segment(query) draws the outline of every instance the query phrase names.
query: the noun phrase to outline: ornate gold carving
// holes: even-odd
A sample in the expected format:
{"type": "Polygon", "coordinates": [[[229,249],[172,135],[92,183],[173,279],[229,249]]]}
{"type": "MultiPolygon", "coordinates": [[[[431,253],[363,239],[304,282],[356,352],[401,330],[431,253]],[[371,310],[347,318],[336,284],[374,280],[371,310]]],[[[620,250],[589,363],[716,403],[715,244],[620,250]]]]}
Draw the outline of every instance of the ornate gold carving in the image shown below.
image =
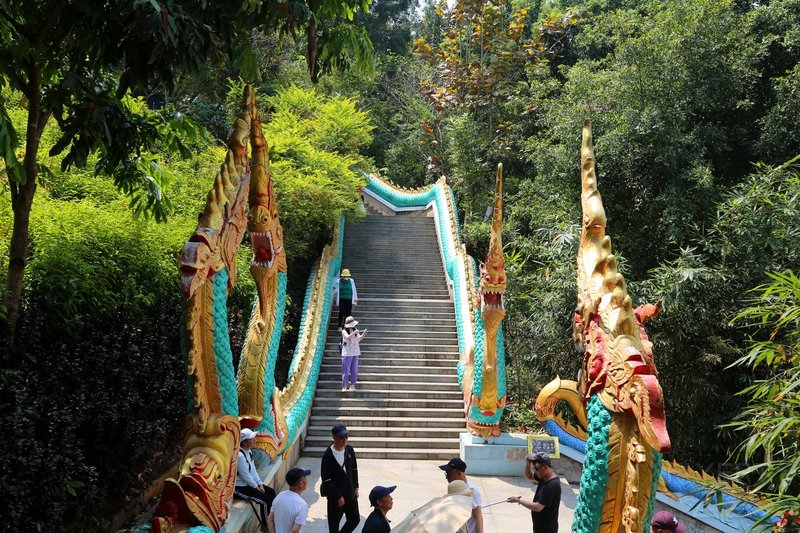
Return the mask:
{"type": "MultiPolygon", "coordinates": [[[[247,225],[253,250],[250,268],[258,293],[258,304],[253,311],[239,367],[238,380],[239,413],[241,420],[248,420],[247,425],[255,426],[264,418],[265,400],[265,378],[270,345],[274,332],[278,303],[278,272],[286,272],[287,266],[282,232],[273,185],[269,171],[268,146],[263,134],[255,92],[249,85],[245,91],[243,107],[247,109],[250,120],[249,136],[252,153],[248,198],[250,207],[247,219],[247,225]]],[[[259,434],[255,445],[275,457],[288,432],[280,429],[285,426],[285,417],[273,393],[271,400],[271,409],[275,422],[272,434],[259,434]]]]}
{"type": "Polygon", "coordinates": [[[614,413],[609,431],[608,483],[601,518],[600,531],[624,531],[628,533],[643,531],[644,526],[643,521],[646,515],[651,492],[654,465],[652,449],[645,443],[640,442],[636,428],[636,421],[632,417],[614,413]]]}
{"type": "MultiPolygon", "coordinates": [[[[198,221],[198,227],[181,252],[180,264],[181,284],[184,296],[187,370],[191,380],[194,409],[192,432],[187,441],[187,450],[179,479],[168,481],[153,520],[156,531],[182,530],[201,523],[218,531],[226,519],[235,481],[235,463],[239,442],[239,420],[232,416],[224,416],[224,405],[214,347],[214,276],[225,268],[229,274],[227,289],[232,287],[236,279],[235,260],[246,227],[245,212],[250,177],[247,156],[247,141],[251,128],[251,107],[246,104],[236,121],[228,142],[228,152],[208,196],[205,208],[198,221]]],[[[244,98],[246,102],[252,91],[249,87],[244,98]]]]}
{"type": "Polygon", "coordinates": [[[205,425],[200,423],[199,417],[194,416],[192,432],[186,444],[187,449],[178,480],[168,479],[160,502],[155,511],[152,525],[155,533],[165,533],[173,531],[183,531],[195,525],[205,525],[218,532],[229,516],[228,503],[233,495],[236,473],[236,452],[239,446],[240,426],[236,417],[215,414],[210,415],[205,425]]]}
{"type": "Polygon", "coordinates": [[[563,426],[563,418],[556,414],[555,407],[559,401],[564,401],[568,403],[582,427],[584,441],[585,439],[585,431],[588,427],[587,417],[585,407],[578,389],[578,383],[570,380],[562,380],[558,376],[540,391],[535,402],[535,410],[538,421],[553,420],[563,426]]]}
{"type": "Polygon", "coordinates": [[[665,424],[663,397],[652,356],[652,346],[642,324],[659,310],[657,306],[642,307],[634,311],[624,279],[617,269],[617,260],[611,252],[611,239],[605,234],[606,218],[597,184],[590,122],[586,121],[583,128],[582,163],[582,188],[583,226],[578,255],[578,309],[580,324],[576,341],[585,347],[585,352],[580,390],[586,400],[595,392],[608,411],[633,416],[644,440],[654,449],[664,452],[670,451],[670,443],[665,424]]]}
{"type": "MultiPolygon", "coordinates": [[[[482,376],[482,393],[480,397],[473,396],[473,402],[483,414],[493,414],[505,405],[505,395],[499,399],[497,376],[497,334],[501,323],[505,315],[504,302],[504,294],[506,286],[506,275],[502,244],[502,199],[503,165],[498,163],[497,169],[495,194],[489,247],[486,262],[480,266],[480,288],[479,293],[481,314],[484,324],[484,350],[482,376]]],[[[499,420],[498,427],[492,429],[493,436],[499,436],[499,420]]]]}

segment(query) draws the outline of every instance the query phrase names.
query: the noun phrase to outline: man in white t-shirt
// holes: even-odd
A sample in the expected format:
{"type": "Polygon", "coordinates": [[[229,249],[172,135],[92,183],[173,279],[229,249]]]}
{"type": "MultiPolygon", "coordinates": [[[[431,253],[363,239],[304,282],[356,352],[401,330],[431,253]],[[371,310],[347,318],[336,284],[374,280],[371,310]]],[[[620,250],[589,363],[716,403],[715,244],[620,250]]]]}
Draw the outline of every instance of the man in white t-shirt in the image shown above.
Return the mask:
{"type": "Polygon", "coordinates": [[[307,476],[311,474],[310,470],[305,470],[298,468],[293,468],[286,473],[286,481],[290,488],[278,494],[273,502],[272,509],[268,519],[268,529],[270,533],[301,533],[307,520],[308,506],[301,495],[307,486],[307,476]]]}
{"type": "Polygon", "coordinates": [[[450,460],[447,464],[438,467],[445,472],[446,479],[449,483],[455,480],[463,480],[473,492],[472,513],[471,517],[467,523],[467,529],[468,533],[483,533],[483,518],[481,509],[482,503],[481,496],[477,486],[470,482],[467,478],[465,474],[467,467],[466,462],[457,457],[450,460]]]}

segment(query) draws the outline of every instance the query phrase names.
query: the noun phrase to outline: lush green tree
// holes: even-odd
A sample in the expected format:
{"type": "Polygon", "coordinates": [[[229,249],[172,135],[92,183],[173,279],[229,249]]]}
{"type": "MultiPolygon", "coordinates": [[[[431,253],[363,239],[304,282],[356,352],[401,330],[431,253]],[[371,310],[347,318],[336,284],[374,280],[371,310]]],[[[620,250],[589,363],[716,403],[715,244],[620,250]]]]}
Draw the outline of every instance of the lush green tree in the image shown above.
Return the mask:
{"type": "Polygon", "coordinates": [[[353,100],[346,98],[324,98],[318,91],[291,86],[268,98],[268,106],[271,110],[270,121],[265,127],[265,135],[269,143],[271,166],[284,233],[287,252],[292,262],[309,263],[315,260],[320,248],[317,243],[328,238],[333,223],[342,213],[351,218],[359,216],[358,208],[360,201],[357,188],[365,183],[355,167],[367,164],[358,151],[370,144],[372,127],[367,114],[357,109],[353,100]]]}
{"type": "Polygon", "coordinates": [[[748,399],[747,405],[728,426],[740,438],[744,437],[738,449],[738,455],[748,466],[732,475],[735,481],[747,484],[760,500],[762,509],[774,516],[780,516],[789,521],[798,520],[800,507],[800,447],[800,279],[791,271],[769,274],[770,282],[757,288],[747,307],[735,317],[735,322],[760,331],[753,339],[749,351],[733,364],[750,370],[755,377],[752,383],[738,394],[748,399]]]}
{"type": "Polygon", "coordinates": [[[41,136],[51,116],[57,119],[63,138],[51,148],[53,153],[66,152],[62,166],[85,166],[90,152],[100,153],[96,170],[113,174],[122,190],[131,195],[133,202],[163,220],[170,207],[162,191],[163,178],[157,167],[140,155],[159,144],[164,149],[185,150],[180,137],[196,132],[186,120],[167,109],[142,116],[124,101],[127,94],[148,95],[155,86],[171,91],[178,71],[198,72],[211,59],[230,57],[249,79],[258,72],[248,32],[255,27],[294,33],[299,27],[308,31],[307,59],[313,79],[326,68],[368,64],[370,46],[362,30],[338,22],[352,19],[357,10],[368,8],[363,0],[298,1],[272,4],[250,1],[223,8],[215,4],[178,2],[174,0],[143,2],[118,1],[114,2],[45,0],[34,2],[5,2],[0,5],[0,42],[4,51],[0,63],[3,82],[25,96],[28,114],[22,158],[16,157],[20,137],[7,116],[5,101],[0,102],[0,151],[5,159],[14,215],[5,301],[7,308],[9,338],[13,339],[28,252],[30,212],[38,181],[41,136]]]}
{"type": "Polygon", "coordinates": [[[416,3],[409,0],[373,0],[368,13],[360,13],[356,15],[355,22],[365,28],[377,54],[384,55],[389,53],[397,55],[404,55],[408,53],[411,45],[413,25],[418,22],[416,14],[416,3]]]}

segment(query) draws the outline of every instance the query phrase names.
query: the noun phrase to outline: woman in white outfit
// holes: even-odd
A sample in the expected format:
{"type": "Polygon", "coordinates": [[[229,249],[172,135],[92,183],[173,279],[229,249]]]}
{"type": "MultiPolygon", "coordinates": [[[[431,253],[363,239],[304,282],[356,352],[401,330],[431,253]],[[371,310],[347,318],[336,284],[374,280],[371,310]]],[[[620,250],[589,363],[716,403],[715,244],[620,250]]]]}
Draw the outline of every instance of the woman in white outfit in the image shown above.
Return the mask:
{"type": "Polygon", "coordinates": [[[360,341],[367,335],[367,330],[357,330],[355,326],[359,323],[352,316],[348,316],[345,322],[345,326],[341,333],[342,335],[342,391],[354,391],[357,382],[358,372],[358,362],[360,354],[360,341]]]}

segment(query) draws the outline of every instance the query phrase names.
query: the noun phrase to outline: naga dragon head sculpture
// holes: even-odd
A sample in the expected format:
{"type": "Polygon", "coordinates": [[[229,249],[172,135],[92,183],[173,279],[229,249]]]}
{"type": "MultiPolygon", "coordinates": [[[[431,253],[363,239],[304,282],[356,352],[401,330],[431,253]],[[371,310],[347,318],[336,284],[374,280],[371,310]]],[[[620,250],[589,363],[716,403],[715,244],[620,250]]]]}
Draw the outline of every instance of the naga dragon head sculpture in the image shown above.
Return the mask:
{"type": "Polygon", "coordinates": [[[503,169],[502,164],[498,164],[496,182],[489,247],[485,263],[480,266],[480,274],[479,304],[485,322],[488,317],[498,316],[501,321],[505,314],[504,301],[504,295],[506,287],[506,277],[502,238],[502,219],[503,215],[502,202],[502,177],[503,169]]]}
{"type": "Polygon", "coordinates": [[[634,310],[623,276],[618,271],[617,260],[611,251],[611,239],[605,233],[606,217],[597,183],[590,122],[584,124],[581,156],[582,166],[582,202],[583,214],[581,239],[578,254],[578,314],[581,318],[576,341],[585,348],[580,389],[585,401],[593,394],[597,394],[603,405],[611,412],[622,413],[635,417],[640,432],[651,447],[663,453],[670,450],[670,441],[666,430],[663,395],[652,355],[652,346],[644,329],[644,322],[658,312],[658,305],[643,306],[634,310]]]}
{"type": "MultiPolygon", "coordinates": [[[[502,242],[502,177],[503,169],[502,164],[498,164],[489,248],[485,262],[480,267],[480,279],[477,297],[484,328],[484,342],[481,375],[481,391],[479,395],[471,389],[464,389],[468,396],[467,421],[471,432],[486,439],[499,436],[500,432],[499,421],[506,400],[505,392],[500,393],[498,383],[499,365],[504,365],[504,361],[498,361],[497,346],[499,328],[506,312],[504,306],[504,295],[506,287],[506,276],[502,242]]],[[[472,378],[473,372],[467,373],[472,378]]]]}
{"type": "MultiPolygon", "coordinates": [[[[266,152],[253,90],[249,85],[245,90],[243,106],[228,139],[228,151],[198,221],[198,227],[181,251],[179,271],[184,300],[184,323],[187,357],[187,371],[191,381],[193,401],[192,429],[187,444],[179,479],[166,481],[163,496],[152,518],[153,529],[158,532],[183,531],[194,525],[202,525],[218,531],[225,523],[236,477],[236,461],[241,423],[237,414],[239,399],[232,379],[233,371],[230,353],[225,357],[224,342],[217,342],[218,331],[228,329],[216,327],[218,319],[226,310],[225,294],[236,282],[236,258],[247,224],[248,191],[265,187],[263,181],[266,165],[266,152]],[[248,158],[248,141],[254,145],[255,187],[251,187],[251,170],[248,158]]],[[[272,246],[280,232],[269,227],[269,250],[274,256],[283,245],[272,246]]],[[[266,184],[267,196],[274,203],[270,185],[266,184]]],[[[263,357],[253,365],[264,368],[263,357]]],[[[257,203],[263,201],[257,193],[257,203]]]]}

